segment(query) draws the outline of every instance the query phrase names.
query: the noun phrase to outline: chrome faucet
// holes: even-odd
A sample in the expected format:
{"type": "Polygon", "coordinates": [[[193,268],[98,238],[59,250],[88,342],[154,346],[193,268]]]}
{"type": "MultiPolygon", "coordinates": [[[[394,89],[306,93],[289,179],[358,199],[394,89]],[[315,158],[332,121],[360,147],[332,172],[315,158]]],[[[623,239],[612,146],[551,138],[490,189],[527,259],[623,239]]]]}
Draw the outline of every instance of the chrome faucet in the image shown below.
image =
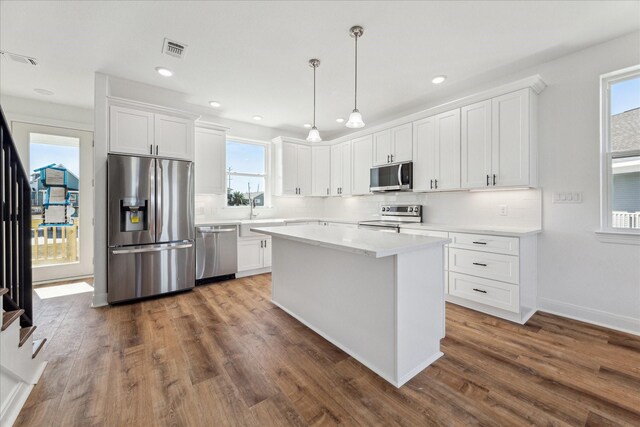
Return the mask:
{"type": "Polygon", "coordinates": [[[254,214],[255,202],[255,198],[252,198],[251,195],[251,187],[249,182],[248,184],[248,192],[250,211],[250,218],[248,219],[253,220],[256,216],[257,218],[258,214],[254,214]]]}

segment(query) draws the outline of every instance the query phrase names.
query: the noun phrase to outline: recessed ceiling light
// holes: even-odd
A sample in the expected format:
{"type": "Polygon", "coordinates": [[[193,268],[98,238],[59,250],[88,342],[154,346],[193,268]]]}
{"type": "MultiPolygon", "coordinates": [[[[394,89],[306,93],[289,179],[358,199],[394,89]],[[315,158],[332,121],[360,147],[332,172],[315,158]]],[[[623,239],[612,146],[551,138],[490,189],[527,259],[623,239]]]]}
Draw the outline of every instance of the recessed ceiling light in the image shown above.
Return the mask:
{"type": "Polygon", "coordinates": [[[437,76],[432,79],[432,83],[435,84],[439,84],[443,83],[446,79],[446,76],[444,75],[439,75],[441,76],[437,76]]]}
{"type": "Polygon", "coordinates": [[[174,74],[173,71],[163,67],[155,67],[156,71],[161,75],[165,77],[169,77],[173,75],[174,74]]]}
{"type": "Polygon", "coordinates": [[[311,124],[307,123],[306,122],[303,126],[306,128],[311,128],[312,126],[311,124]]]}
{"type": "Polygon", "coordinates": [[[221,107],[221,103],[220,103],[216,101],[210,101],[209,104],[212,107],[217,108],[221,107]]]}
{"type": "Polygon", "coordinates": [[[259,115],[254,115],[253,118],[254,120],[259,121],[263,119],[263,117],[259,115]]]}
{"type": "Polygon", "coordinates": [[[35,91],[35,92],[42,95],[46,95],[49,96],[54,95],[54,91],[53,93],[52,91],[40,88],[37,88],[33,90],[35,91]]]}
{"type": "Polygon", "coordinates": [[[343,118],[338,118],[337,117],[336,122],[341,123],[342,123],[346,120],[343,118]]]}

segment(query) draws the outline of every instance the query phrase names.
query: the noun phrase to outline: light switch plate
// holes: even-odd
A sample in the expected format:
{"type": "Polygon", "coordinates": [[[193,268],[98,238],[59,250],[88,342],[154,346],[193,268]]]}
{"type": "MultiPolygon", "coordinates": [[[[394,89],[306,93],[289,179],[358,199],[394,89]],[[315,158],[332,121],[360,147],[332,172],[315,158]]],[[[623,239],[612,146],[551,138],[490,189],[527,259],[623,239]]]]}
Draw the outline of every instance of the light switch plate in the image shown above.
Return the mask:
{"type": "Polygon", "coordinates": [[[552,203],[582,203],[582,192],[554,192],[552,196],[552,203]]]}

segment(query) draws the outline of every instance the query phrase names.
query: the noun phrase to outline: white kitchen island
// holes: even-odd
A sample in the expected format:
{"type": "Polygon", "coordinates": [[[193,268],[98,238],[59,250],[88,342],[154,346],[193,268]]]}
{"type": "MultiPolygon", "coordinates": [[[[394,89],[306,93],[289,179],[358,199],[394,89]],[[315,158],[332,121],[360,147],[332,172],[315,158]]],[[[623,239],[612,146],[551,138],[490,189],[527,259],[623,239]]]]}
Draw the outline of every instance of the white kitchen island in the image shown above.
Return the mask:
{"type": "Polygon", "coordinates": [[[253,228],[253,231],[272,236],[272,302],[398,388],[440,357],[440,340],[444,335],[444,278],[443,263],[444,245],[450,243],[448,239],[312,225],[253,228]]]}

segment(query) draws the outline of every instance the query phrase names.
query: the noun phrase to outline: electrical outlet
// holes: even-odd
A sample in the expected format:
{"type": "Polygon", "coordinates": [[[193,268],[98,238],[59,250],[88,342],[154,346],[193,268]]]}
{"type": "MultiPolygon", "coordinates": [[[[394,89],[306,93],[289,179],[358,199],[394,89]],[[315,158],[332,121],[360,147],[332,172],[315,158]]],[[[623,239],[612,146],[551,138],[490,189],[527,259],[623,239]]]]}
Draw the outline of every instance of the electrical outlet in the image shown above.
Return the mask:
{"type": "Polygon", "coordinates": [[[582,192],[554,192],[552,196],[552,203],[582,203],[582,192]]]}
{"type": "Polygon", "coordinates": [[[505,204],[501,204],[503,205],[499,205],[499,214],[502,216],[507,216],[508,214],[508,206],[505,204]]]}

